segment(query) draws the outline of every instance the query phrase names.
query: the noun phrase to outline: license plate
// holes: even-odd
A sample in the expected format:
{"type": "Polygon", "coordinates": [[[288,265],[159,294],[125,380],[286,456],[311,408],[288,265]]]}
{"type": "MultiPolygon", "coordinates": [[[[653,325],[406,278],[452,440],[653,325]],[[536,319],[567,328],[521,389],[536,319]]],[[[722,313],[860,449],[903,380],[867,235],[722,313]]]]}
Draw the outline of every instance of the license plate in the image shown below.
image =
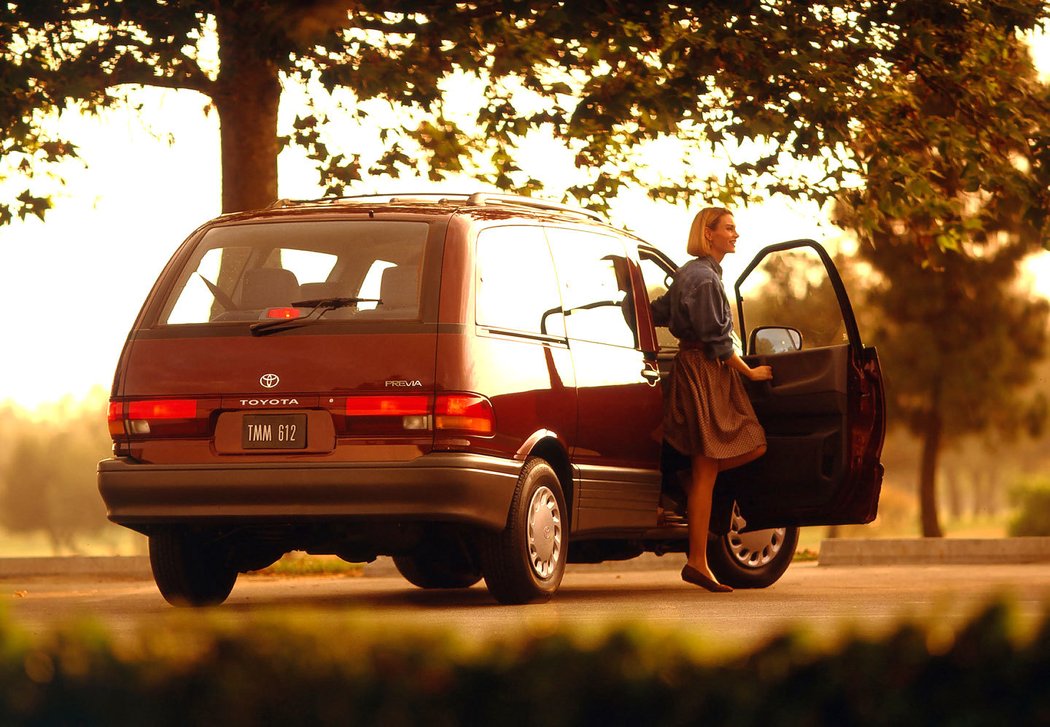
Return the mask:
{"type": "Polygon", "coordinates": [[[242,447],[246,449],[302,449],[307,447],[307,418],[305,414],[265,415],[244,415],[242,427],[242,447]]]}

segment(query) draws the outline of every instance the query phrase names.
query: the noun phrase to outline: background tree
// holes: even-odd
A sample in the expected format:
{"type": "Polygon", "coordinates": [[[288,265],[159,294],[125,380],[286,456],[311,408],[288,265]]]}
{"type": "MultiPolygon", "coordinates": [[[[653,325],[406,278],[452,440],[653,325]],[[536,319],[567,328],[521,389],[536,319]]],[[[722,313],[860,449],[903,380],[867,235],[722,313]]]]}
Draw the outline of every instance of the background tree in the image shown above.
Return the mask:
{"type": "Polygon", "coordinates": [[[868,294],[867,303],[879,309],[880,321],[871,332],[882,359],[891,406],[890,418],[907,426],[922,442],[919,478],[921,527],[923,536],[942,536],[938,515],[936,481],[940,451],[946,443],[966,435],[994,429],[1009,438],[1025,431],[1037,434],[1047,411],[1045,397],[1026,394],[1024,387],[1032,381],[1033,366],[1046,352],[1049,304],[1045,300],[1031,297],[1017,286],[1018,246],[1005,247],[985,257],[971,257],[955,253],[934,253],[940,269],[918,267],[910,253],[892,245],[862,248],[862,254],[880,274],[880,283],[868,294]]]}
{"type": "Polygon", "coordinates": [[[224,211],[264,206],[277,197],[278,108],[284,86],[305,85],[308,105],[286,135],[315,161],[327,190],[338,193],[369,174],[424,173],[438,179],[460,171],[505,189],[528,191],[540,185],[516,162],[515,148],[526,133],[539,128],[565,143],[590,181],[569,191],[592,207],[602,208],[624,185],[639,184],[657,198],[745,199],[765,191],[824,200],[837,191],[843,180],[863,170],[853,157],[855,129],[866,127],[871,90],[921,64],[929,28],[936,28],[953,52],[965,53],[984,33],[1009,34],[1035,26],[1047,13],[1046,0],[896,1],[710,0],[669,4],[619,0],[586,1],[482,0],[452,4],[435,0],[115,0],[16,0],[1,7],[3,89],[11,94],[5,163],[24,187],[0,212],[0,219],[43,213],[51,200],[33,179],[76,155],[76,148],[55,134],[48,115],[62,108],[91,112],[127,102],[129,89],[148,85],[195,91],[210,99],[221,127],[224,211]],[[329,120],[328,101],[380,127],[378,149],[349,149],[339,141],[339,127],[329,120]],[[454,109],[444,100],[451,80],[473,78],[481,89],[476,108],[454,109]],[[644,143],[667,137],[679,139],[682,159],[645,159],[644,143]],[[734,160],[720,166],[710,164],[713,151],[734,160]]]}
{"type": "Polygon", "coordinates": [[[46,534],[54,554],[79,552],[78,540],[80,536],[94,534],[108,525],[104,508],[98,495],[95,473],[97,462],[109,453],[111,443],[104,419],[97,414],[97,407],[74,412],[69,409],[60,420],[34,424],[14,416],[9,412],[2,412],[4,425],[12,434],[0,455],[0,525],[10,532],[24,534],[42,532],[46,534]]]}
{"type": "Polygon", "coordinates": [[[1025,428],[1036,430],[1045,414],[1045,401],[1022,394],[1046,349],[1048,304],[1017,285],[1020,262],[1044,242],[1050,170],[1050,95],[1037,81],[1027,50],[1013,33],[987,33],[966,49],[955,48],[948,37],[931,28],[922,34],[923,48],[910,72],[873,90],[867,126],[855,136],[855,156],[863,162],[865,186],[844,195],[840,222],[857,230],[861,242],[859,257],[872,266],[874,284],[866,303],[879,313],[874,335],[881,353],[894,412],[921,439],[920,500],[922,535],[940,536],[935,483],[942,444],[966,434],[994,429],[1009,435],[1025,428]]]}

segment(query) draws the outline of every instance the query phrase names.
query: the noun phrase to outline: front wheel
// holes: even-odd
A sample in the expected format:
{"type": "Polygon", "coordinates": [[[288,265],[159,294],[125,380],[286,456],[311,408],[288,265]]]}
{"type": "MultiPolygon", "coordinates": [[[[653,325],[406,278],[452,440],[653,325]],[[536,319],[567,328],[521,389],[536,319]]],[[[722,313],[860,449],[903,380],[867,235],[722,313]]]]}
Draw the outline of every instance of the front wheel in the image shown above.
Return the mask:
{"type": "Polygon", "coordinates": [[[783,575],[793,559],[798,542],[799,530],[796,526],[740,533],[746,524],[738,505],[734,502],[730,532],[709,541],[707,551],[708,564],[718,581],[737,589],[764,588],[773,584],[783,575]]]}
{"type": "Polygon", "coordinates": [[[157,531],[149,535],[149,556],[154,579],[163,597],[170,605],[195,607],[214,605],[224,602],[231,592],[238,574],[237,570],[227,565],[224,550],[208,542],[203,538],[182,530],[171,528],[157,531]]]}
{"type": "Polygon", "coordinates": [[[567,556],[568,523],[564,497],[557,475],[547,462],[537,457],[527,460],[520,474],[510,509],[507,527],[502,531],[484,536],[481,545],[482,568],[488,590],[502,604],[519,604],[549,600],[557,590],[563,577],[567,556]]]}

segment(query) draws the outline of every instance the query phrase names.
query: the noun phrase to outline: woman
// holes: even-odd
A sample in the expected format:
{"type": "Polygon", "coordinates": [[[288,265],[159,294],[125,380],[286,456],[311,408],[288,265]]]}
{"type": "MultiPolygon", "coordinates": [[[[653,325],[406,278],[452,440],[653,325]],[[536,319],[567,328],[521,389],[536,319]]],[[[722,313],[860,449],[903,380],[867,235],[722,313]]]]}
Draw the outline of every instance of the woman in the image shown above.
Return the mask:
{"type": "Polygon", "coordinates": [[[731,211],[712,206],[701,211],[692,222],[686,251],[695,258],[678,269],[668,293],[652,303],[656,325],[666,325],[681,344],[669,382],[664,419],[664,437],[675,449],[691,457],[691,480],[688,490],[689,554],[681,579],[714,592],[730,592],[732,588],[718,582],[707,563],[707,542],[715,481],[719,472],[748,463],[766,453],[766,440],[744,388],[741,376],[757,381],[773,379],[771,366],[749,367],[734,350],[732,342],[732,313],[723,288],[721,262],[726,255],[735,251],[738,235],[731,211]]]}

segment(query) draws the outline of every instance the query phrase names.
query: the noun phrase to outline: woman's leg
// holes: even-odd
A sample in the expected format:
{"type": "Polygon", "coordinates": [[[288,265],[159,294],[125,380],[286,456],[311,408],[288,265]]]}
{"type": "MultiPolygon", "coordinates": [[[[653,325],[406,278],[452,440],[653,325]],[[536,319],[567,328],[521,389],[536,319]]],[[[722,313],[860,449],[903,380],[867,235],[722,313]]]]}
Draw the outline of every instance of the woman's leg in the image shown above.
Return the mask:
{"type": "Polygon", "coordinates": [[[760,457],[766,453],[767,449],[767,445],[763,444],[751,451],[735,457],[716,461],[718,465],[718,471],[720,472],[744,465],[760,457]]]}
{"type": "Polygon", "coordinates": [[[704,575],[716,581],[708,566],[706,553],[714,487],[719,470],[719,460],[702,455],[693,455],[692,460],[692,473],[689,491],[687,495],[687,514],[689,526],[689,547],[688,564],[704,575]]]}

